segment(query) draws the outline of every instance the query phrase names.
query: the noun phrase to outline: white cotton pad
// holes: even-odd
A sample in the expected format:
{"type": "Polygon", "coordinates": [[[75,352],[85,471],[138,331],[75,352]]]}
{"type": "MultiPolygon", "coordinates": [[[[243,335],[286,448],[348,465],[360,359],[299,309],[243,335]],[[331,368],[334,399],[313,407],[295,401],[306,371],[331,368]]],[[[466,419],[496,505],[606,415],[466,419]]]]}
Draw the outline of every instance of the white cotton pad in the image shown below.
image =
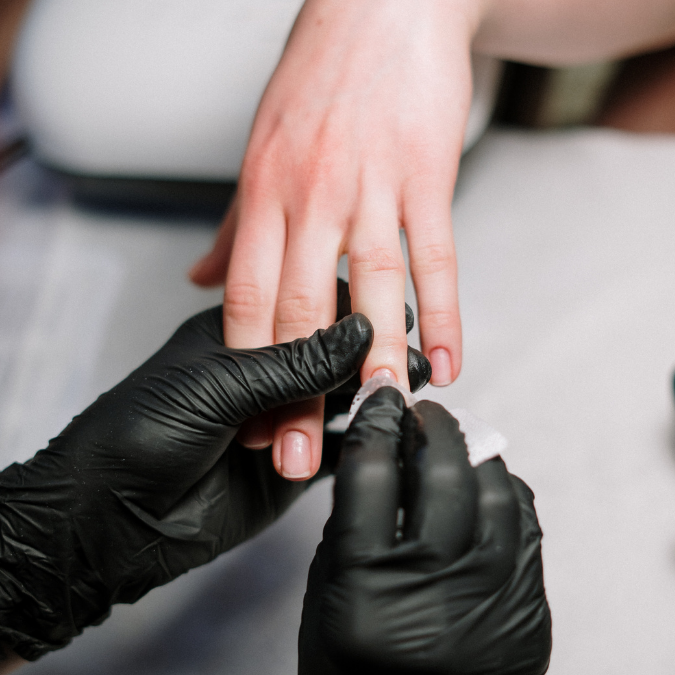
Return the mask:
{"type": "Polygon", "coordinates": [[[494,429],[490,425],[467,410],[462,408],[454,408],[449,411],[459,422],[460,430],[464,433],[471,465],[475,467],[490,459],[502,454],[508,446],[508,440],[499,432],[494,429]]]}
{"type": "Polygon", "coordinates": [[[416,404],[417,400],[412,394],[393,379],[385,376],[377,376],[366,381],[357,392],[350,407],[347,425],[349,426],[360,407],[365,400],[379,389],[386,386],[395,388],[401,393],[408,408],[416,404]]]}
{"type": "MultiPolygon", "coordinates": [[[[459,426],[465,437],[470,463],[474,467],[501,454],[508,447],[508,441],[503,435],[468,410],[461,408],[456,408],[449,411],[452,416],[459,422],[459,426]]],[[[408,408],[416,404],[417,400],[412,394],[391,378],[380,376],[369,380],[359,389],[354,398],[349,411],[347,426],[350,425],[359,408],[366,399],[381,387],[388,386],[395,388],[402,394],[408,408]]]]}

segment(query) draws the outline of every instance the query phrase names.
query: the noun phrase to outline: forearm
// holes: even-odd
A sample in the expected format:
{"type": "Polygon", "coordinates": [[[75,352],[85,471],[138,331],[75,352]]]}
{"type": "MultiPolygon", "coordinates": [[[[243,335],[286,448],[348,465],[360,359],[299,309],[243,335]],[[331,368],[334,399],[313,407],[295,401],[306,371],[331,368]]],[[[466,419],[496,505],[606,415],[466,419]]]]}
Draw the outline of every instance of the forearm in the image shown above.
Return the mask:
{"type": "Polygon", "coordinates": [[[504,58],[552,66],[569,65],[627,56],[631,54],[658,48],[675,42],[675,4],[670,0],[487,0],[483,4],[473,44],[477,52],[504,58]]]}
{"type": "MultiPolygon", "coordinates": [[[[22,19],[29,4],[30,0],[0,0],[0,88],[1,88],[8,73],[13,49],[22,19]]],[[[1,675],[5,671],[0,671],[1,675]]]]}

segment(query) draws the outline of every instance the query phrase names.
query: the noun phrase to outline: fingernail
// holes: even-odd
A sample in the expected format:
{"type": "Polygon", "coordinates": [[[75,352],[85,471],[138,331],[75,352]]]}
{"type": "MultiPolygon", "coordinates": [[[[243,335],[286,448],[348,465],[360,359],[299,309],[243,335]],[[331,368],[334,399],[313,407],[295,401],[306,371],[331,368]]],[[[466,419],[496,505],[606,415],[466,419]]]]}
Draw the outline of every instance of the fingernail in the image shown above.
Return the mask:
{"type": "Polygon", "coordinates": [[[446,386],[452,383],[452,375],[450,354],[445,348],[436,348],[431,351],[429,355],[429,359],[432,369],[432,373],[430,383],[435,386],[446,386]]]}
{"type": "Polygon", "coordinates": [[[386,377],[397,381],[396,375],[390,370],[386,368],[379,368],[371,374],[371,378],[376,377],[386,377]]]}
{"type": "Polygon", "coordinates": [[[310,477],[310,444],[309,439],[304,433],[297,431],[289,431],[283,436],[281,448],[281,472],[284,477],[292,479],[298,479],[310,477]]]}

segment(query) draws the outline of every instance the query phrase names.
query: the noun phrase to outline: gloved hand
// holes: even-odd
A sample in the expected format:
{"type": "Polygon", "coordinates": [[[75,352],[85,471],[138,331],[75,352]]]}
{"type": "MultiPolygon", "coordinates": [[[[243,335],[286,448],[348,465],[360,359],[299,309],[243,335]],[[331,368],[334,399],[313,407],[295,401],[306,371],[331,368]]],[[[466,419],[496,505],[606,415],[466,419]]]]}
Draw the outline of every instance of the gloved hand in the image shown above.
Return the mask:
{"type": "Polygon", "coordinates": [[[539,675],[547,671],[551,648],[551,619],[544,588],[540,546],[541,534],[533,504],[534,495],[520,479],[508,473],[500,457],[473,468],[469,464],[465,442],[456,420],[439,405],[425,400],[408,410],[396,389],[383,387],[364,402],[346,435],[336,477],[334,507],[310,570],[299,640],[299,675],[329,675],[498,674],[539,675]]]}
{"type": "Polygon", "coordinates": [[[232,440],[244,420],[270,408],[329,392],[356,375],[372,343],[372,326],[363,315],[354,314],[326,330],[288,344],[252,350],[233,350],[223,347],[221,306],[197,315],[181,326],[167,344],[115,388],[103,395],[30,461],[10,466],[0,474],[0,641],[28,660],[65,645],[86,626],[103,621],[113,603],[135,601],[149,591],[246,540],[274,521],[308,485],[288,482],[275,473],[269,450],[250,452],[232,440]]]}

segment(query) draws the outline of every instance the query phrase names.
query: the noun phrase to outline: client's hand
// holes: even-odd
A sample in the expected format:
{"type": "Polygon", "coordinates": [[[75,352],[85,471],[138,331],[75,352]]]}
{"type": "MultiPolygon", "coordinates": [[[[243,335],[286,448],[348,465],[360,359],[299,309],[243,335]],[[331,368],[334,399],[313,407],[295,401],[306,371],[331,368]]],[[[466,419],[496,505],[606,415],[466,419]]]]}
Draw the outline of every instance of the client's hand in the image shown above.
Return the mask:
{"type": "MultiPolygon", "coordinates": [[[[370,318],[376,330],[372,349],[361,371],[364,381],[381,369],[388,369],[406,387],[406,339],[402,312],[406,274],[398,228],[405,227],[409,249],[410,269],[417,293],[422,350],[434,366],[433,384],[446,386],[458,376],[461,366],[461,330],[457,290],[457,268],[451,220],[451,202],[471,99],[470,44],[484,3],[467,0],[306,0],[259,106],[240,172],[237,196],[223,224],[213,251],[192,270],[192,280],[205,286],[225,282],[224,319],[226,345],[233,347],[249,347],[290,340],[332,323],[335,279],[340,254],[348,253],[354,308],[370,318]]],[[[322,446],[322,401],[318,399],[280,413],[272,430],[276,446],[303,456],[310,475],[319,466],[322,446]]]]}
{"type": "MultiPolygon", "coordinates": [[[[301,452],[291,443],[289,448],[275,442],[272,453],[274,464],[280,474],[289,480],[305,480],[315,475],[319,468],[327,464],[322,459],[321,452],[308,455],[301,452]]],[[[272,433],[276,420],[284,418],[288,411],[285,406],[274,411],[247,421],[243,426],[237,437],[241,444],[252,449],[265,448],[275,440],[272,433]]],[[[356,374],[350,380],[326,398],[324,423],[328,423],[337,415],[348,411],[352,398],[361,385],[360,375],[356,374]]],[[[428,383],[431,377],[431,366],[429,360],[420,352],[408,345],[407,352],[408,380],[411,392],[416,392],[428,383]]],[[[338,277],[337,282],[337,322],[352,312],[352,300],[348,283],[338,277]]],[[[324,427],[323,440],[323,452],[335,453],[339,451],[335,446],[338,439],[335,435],[326,436],[324,427]],[[327,446],[327,441],[333,445],[327,446]]],[[[414,315],[410,307],[404,302],[406,333],[410,332],[414,325],[414,315]]],[[[312,406],[317,400],[306,402],[312,406]]],[[[291,408],[298,405],[291,404],[291,408]]]]}
{"type": "MultiPolygon", "coordinates": [[[[342,440],[342,433],[327,433],[324,427],[323,442],[323,452],[329,454],[328,458],[318,455],[313,458],[317,461],[304,475],[293,475],[298,466],[297,458],[283,451],[278,444],[274,445],[272,452],[274,464],[280,474],[291,480],[304,480],[316,474],[320,467],[334,466],[342,440]]],[[[272,443],[271,429],[274,425],[274,418],[285,413],[286,408],[282,407],[249,420],[242,427],[236,439],[243,445],[253,449],[265,448],[272,443]]],[[[354,396],[362,384],[358,372],[346,383],[330,393],[325,400],[325,423],[329,424],[336,416],[347,413],[354,396]]],[[[431,365],[424,355],[408,345],[407,352],[408,380],[413,394],[429,382],[431,375],[431,365]]],[[[348,283],[338,277],[337,282],[337,322],[352,313],[352,301],[348,283]]],[[[405,302],[405,316],[406,332],[410,333],[414,325],[414,315],[412,309],[405,302]]]]}
{"type": "Polygon", "coordinates": [[[49,446],[23,465],[14,464],[0,474],[0,641],[29,661],[48,651],[64,646],[85,627],[103,620],[114,603],[135,601],[149,591],[246,540],[274,521],[308,485],[286,481],[275,472],[269,451],[251,452],[233,441],[242,421],[276,406],[324,394],[349,381],[363,363],[373,339],[372,324],[357,313],[305,340],[253,350],[234,350],[223,347],[222,308],[218,306],[188,320],[154,356],[75,419],[49,446]]]}
{"type": "Polygon", "coordinates": [[[399,392],[385,387],[365,401],[347,433],[336,478],[334,509],[310,570],[299,643],[300,675],[417,674],[500,674],[539,675],[547,670],[551,647],[551,619],[544,588],[540,544],[542,537],[533,504],[533,494],[521,480],[508,473],[500,457],[473,468],[469,464],[465,442],[456,420],[438,404],[424,401],[407,410],[399,392]]]}

